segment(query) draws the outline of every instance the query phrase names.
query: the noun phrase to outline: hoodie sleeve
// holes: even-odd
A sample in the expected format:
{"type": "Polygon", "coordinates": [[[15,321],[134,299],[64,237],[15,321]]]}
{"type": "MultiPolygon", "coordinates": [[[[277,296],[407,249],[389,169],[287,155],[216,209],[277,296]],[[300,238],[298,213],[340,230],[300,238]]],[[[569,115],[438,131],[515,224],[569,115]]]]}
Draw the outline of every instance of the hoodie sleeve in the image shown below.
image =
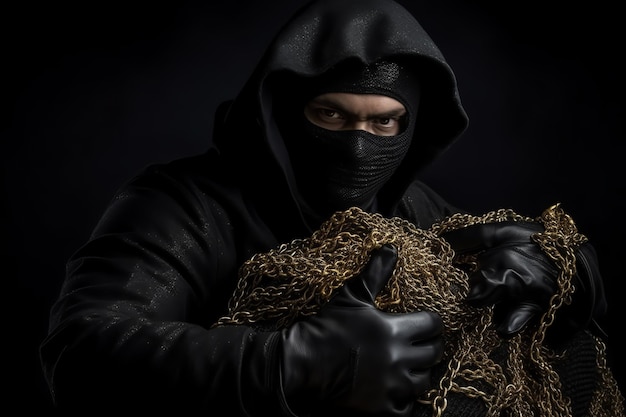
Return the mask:
{"type": "Polygon", "coordinates": [[[122,189],[109,206],[88,243],[76,252],[67,264],[67,275],[59,297],[51,311],[49,336],[42,343],[40,352],[44,372],[57,407],[64,411],[154,411],[175,410],[203,411],[230,409],[229,415],[254,415],[248,411],[277,414],[273,393],[274,380],[272,360],[276,347],[272,333],[257,333],[245,326],[228,326],[212,329],[210,323],[223,311],[236,279],[232,277],[235,253],[230,232],[231,225],[218,208],[189,187],[156,171],[149,175],[140,177],[122,189]]]}

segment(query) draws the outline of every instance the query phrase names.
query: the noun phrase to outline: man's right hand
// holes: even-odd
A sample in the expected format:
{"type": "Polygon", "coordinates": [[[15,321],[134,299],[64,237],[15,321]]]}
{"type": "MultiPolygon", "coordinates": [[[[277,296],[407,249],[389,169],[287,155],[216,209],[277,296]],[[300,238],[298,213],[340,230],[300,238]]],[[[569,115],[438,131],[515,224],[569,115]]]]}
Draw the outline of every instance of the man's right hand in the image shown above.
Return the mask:
{"type": "Polygon", "coordinates": [[[312,410],[341,411],[341,415],[370,415],[411,416],[418,396],[430,388],[430,368],[440,362],[443,354],[442,321],[439,315],[426,311],[401,314],[386,313],[375,307],[374,300],[393,272],[398,254],[394,247],[387,245],[372,253],[370,261],[359,275],[349,280],[317,314],[296,323],[282,332],[282,384],[286,400],[293,412],[307,414],[312,410]]]}

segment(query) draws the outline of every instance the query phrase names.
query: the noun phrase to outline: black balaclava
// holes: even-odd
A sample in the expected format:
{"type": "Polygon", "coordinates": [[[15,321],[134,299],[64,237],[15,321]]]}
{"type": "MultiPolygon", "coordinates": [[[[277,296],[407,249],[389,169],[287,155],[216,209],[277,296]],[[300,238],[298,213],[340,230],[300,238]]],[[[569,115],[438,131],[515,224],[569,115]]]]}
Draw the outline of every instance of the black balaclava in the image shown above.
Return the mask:
{"type": "Polygon", "coordinates": [[[419,83],[413,71],[396,62],[382,61],[367,65],[360,62],[351,61],[335,67],[318,77],[306,80],[300,90],[300,99],[280,106],[278,122],[289,154],[299,193],[304,200],[303,208],[306,215],[316,221],[322,221],[334,212],[356,206],[375,212],[376,194],[389,179],[402,161],[410,147],[420,95],[419,83]],[[304,115],[304,105],[311,99],[321,94],[332,92],[385,95],[396,99],[405,106],[407,113],[401,121],[401,132],[394,136],[380,136],[361,130],[335,131],[322,128],[308,121],[304,115]]]}

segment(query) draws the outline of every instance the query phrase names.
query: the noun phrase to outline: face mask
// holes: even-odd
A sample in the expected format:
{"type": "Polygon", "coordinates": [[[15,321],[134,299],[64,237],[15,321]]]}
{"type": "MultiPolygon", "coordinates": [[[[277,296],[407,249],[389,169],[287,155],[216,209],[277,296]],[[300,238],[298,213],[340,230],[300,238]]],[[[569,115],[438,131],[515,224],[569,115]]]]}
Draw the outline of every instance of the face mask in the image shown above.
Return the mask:
{"type": "Polygon", "coordinates": [[[303,197],[318,215],[325,217],[336,211],[356,206],[366,209],[371,205],[376,194],[397,169],[407,152],[411,142],[411,130],[406,130],[397,136],[380,136],[364,131],[332,131],[319,127],[305,119],[302,133],[297,139],[297,144],[292,143],[290,152],[299,190],[303,197]]]}
{"type": "Polygon", "coordinates": [[[283,88],[275,103],[276,121],[287,148],[300,198],[305,200],[304,213],[318,220],[325,219],[336,211],[356,206],[366,210],[373,209],[376,195],[394,173],[407,153],[412,139],[421,90],[414,71],[397,63],[383,61],[368,65],[352,61],[346,61],[324,74],[313,79],[296,80],[293,88],[283,88]],[[402,132],[395,136],[379,136],[363,131],[331,131],[315,125],[304,117],[303,108],[307,101],[324,92],[343,92],[359,94],[377,94],[389,96],[401,102],[407,110],[407,124],[402,132]]]}

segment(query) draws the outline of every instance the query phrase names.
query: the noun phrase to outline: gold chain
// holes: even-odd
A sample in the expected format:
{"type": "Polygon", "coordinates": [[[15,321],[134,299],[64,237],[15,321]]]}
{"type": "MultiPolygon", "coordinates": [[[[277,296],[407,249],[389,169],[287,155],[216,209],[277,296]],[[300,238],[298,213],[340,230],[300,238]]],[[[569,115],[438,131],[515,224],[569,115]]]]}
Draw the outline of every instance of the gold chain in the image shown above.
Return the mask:
{"type": "MultiPolygon", "coordinates": [[[[563,395],[558,373],[552,367],[558,355],[543,344],[547,328],[552,324],[557,310],[565,303],[570,303],[574,288],[572,278],[576,272],[575,249],[587,239],[577,232],[574,222],[557,204],[545,210],[537,219],[519,215],[509,209],[496,210],[481,216],[455,214],[436,223],[428,229],[421,229],[401,218],[388,218],[353,208],[335,214],[307,239],[297,239],[267,252],[257,254],[242,265],[237,287],[230,301],[228,315],[219,319],[214,325],[245,324],[271,329],[284,328],[297,319],[316,313],[347,280],[357,275],[368,262],[371,252],[385,244],[392,244],[398,249],[398,260],[390,280],[376,298],[376,306],[383,311],[400,313],[423,310],[436,311],[442,318],[446,331],[444,335],[444,362],[447,366],[436,387],[416,400],[432,407],[432,416],[442,417],[448,405],[448,394],[454,392],[482,400],[487,408],[487,416],[499,417],[506,411],[513,416],[571,417],[570,400],[563,395]],[[475,265],[473,256],[457,257],[450,246],[440,235],[445,232],[472,225],[503,221],[539,221],[546,231],[533,235],[534,240],[559,268],[558,289],[537,328],[527,328],[506,342],[498,336],[492,323],[493,308],[474,308],[463,302],[469,290],[468,273],[475,265]],[[501,364],[492,357],[496,350],[506,351],[506,362],[501,364]]],[[[596,338],[598,368],[601,373],[601,385],[595,394],[589,415],[593,417],[624,417],[623,397],[606,363],[604,344],[596,338]]]]}

